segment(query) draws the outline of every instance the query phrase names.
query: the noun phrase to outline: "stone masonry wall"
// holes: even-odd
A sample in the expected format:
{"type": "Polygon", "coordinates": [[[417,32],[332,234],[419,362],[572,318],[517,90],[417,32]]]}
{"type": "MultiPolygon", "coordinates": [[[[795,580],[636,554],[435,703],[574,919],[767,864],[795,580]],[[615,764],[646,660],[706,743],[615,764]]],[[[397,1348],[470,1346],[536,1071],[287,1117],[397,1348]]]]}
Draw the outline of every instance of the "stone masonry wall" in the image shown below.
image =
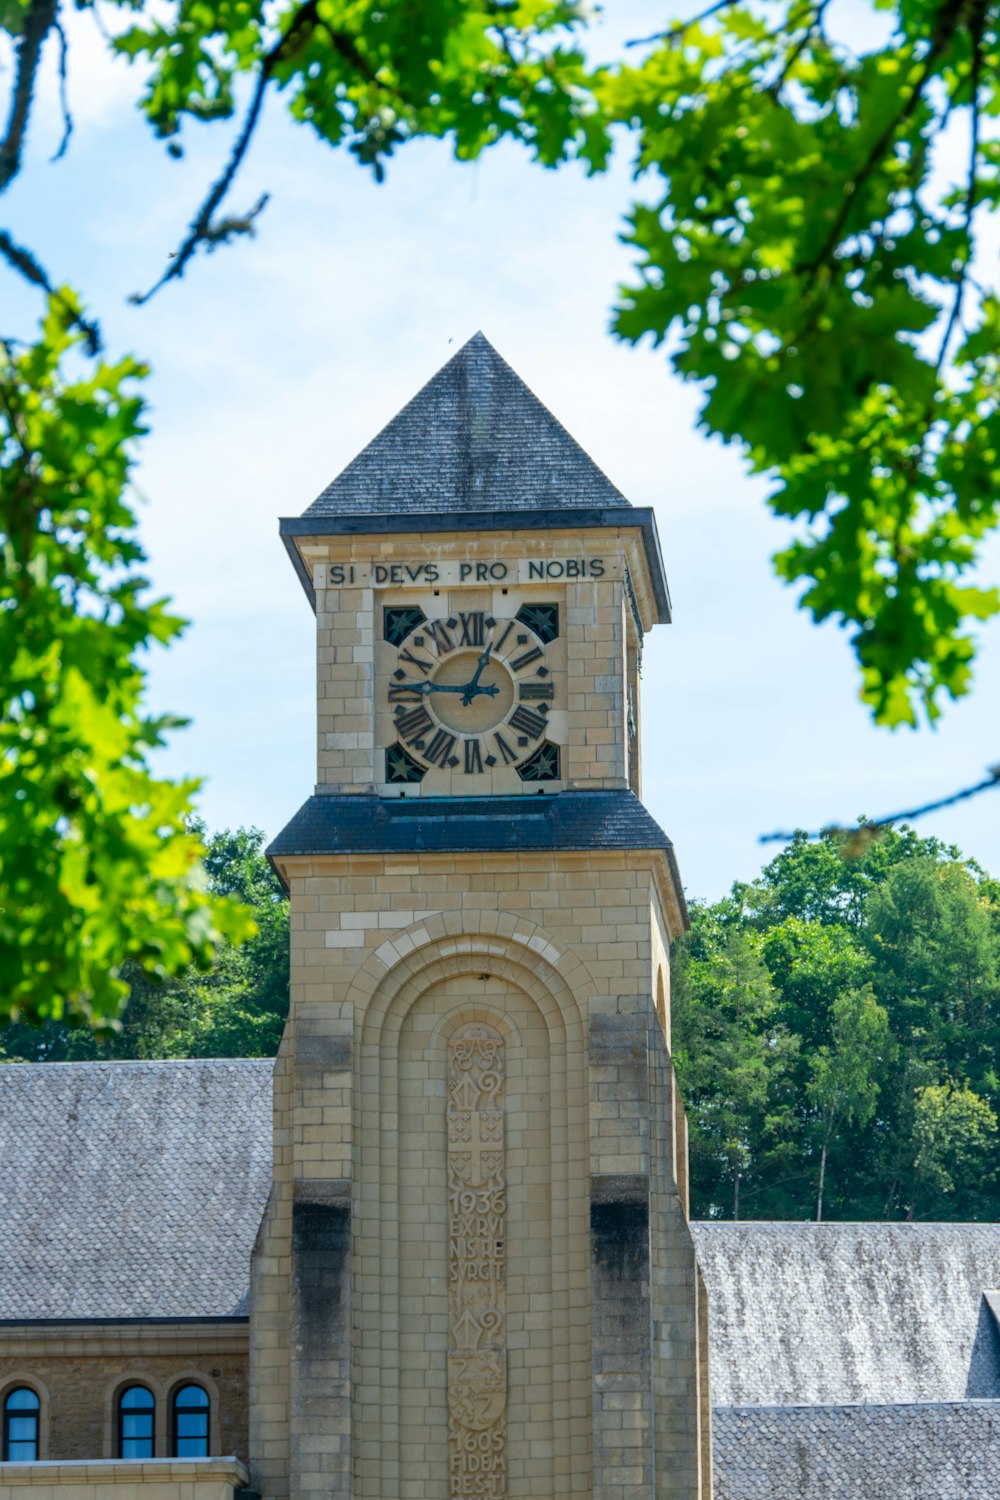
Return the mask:
{"type": "MultiPolygon", "coordinates": [[[[116,1396],[123,1386],[134,1381],[148,1386],[156,1398],[155,1458],[164,1458],[170,1455],[170,1399],[178,1385],[197,1380],[210,1395],[210,1456],[234,1455],[245,1463],[248,1457],[248,1393],[246,1335],[238,1348],[220,1352],[206,1343],[201,1347],[158,1353],[151,1337],[124,1353],[103,1352],[99,1338],[88,1339],[89,1349],[78,1343],[78,1352],[48,1352],[25,1340],[25,1352],[11,1353],[9,1339],[0,1346],[0,1396],[14,1384],[30,1383],[41,1395],[41,1459],[54,1461],[98,1459],[116,1457],[116,1396]]],[[[70,1347],[79,1340],[69,1333],[63,1342],[70,1347]]]]}

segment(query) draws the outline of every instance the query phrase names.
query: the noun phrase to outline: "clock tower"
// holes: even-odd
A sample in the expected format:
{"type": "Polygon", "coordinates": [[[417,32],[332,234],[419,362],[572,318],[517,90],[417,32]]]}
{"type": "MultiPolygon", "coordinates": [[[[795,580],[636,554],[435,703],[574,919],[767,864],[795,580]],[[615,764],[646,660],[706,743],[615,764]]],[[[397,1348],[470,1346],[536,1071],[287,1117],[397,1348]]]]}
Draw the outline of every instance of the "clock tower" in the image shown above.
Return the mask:
{"type": "Polygon", "coordinates": [[[687,1224],[686,1131],[670,1059],[668,945],[687,920],[671,844],[640,802],[639,673],[645,633],[669,619],[669,595],[652,511],[632,507],[480,334],[474,337],[299,518],[282,520],[281,535],[317,618],[318,774],[316,789],[269,850],[292,898],[292,1000],[275,1076],[274,1185],[255,1249],[251,1314],[251,1451],[261,1500],[521,1500],[576,1496],[618,1500],[709,1500],[711,1489],[706,1302],[687,1224]]]}

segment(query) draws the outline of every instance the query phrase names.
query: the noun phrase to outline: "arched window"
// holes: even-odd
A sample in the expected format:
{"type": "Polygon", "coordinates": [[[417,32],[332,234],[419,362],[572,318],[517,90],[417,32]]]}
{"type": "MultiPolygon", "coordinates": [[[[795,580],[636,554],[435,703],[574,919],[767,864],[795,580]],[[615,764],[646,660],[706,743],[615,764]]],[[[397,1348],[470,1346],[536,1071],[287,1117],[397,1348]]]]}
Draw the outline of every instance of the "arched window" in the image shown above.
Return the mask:
{"type": "Polygon", "coordinates": [[[155,1402],[152,1393],[142,1385],[132,1385],[121,1391],[118,1404],[118,1456],[123,1459],[148,1459],[154,1457],[154,1426],[155,1402]]]}
{"type": "Polygon", "coordinates": [[[173,1399],[173,1451],[176,1457],[207,1457],[209,1453],[209,1418],[210,1404],[208,1395],[199,1385],[189,1384],[177,1389],[173,1399]]]}
{"type": "Polygon", "coordinates": [[[39,1435],[40,1401],[35,1391],[26,1387],[19,1387],[9,1392],[4,1401],[3,1420],[3,1460],[10,1462],[36,1462],[39,1457],[39,1435]]]}

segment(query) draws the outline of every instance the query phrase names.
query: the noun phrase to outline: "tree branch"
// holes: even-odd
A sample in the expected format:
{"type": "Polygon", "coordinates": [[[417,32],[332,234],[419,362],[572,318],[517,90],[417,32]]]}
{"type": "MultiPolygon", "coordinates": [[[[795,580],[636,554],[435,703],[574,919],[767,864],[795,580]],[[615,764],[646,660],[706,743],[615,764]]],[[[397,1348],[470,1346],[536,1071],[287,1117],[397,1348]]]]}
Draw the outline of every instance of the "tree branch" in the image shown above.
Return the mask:
{"type": "Polygon", "coordinates": [[[933,71],[935,63],[953,35],[957,25],[957,14],[951,14],[951,7],[945,4],[945,23],[934,39],[924,59],[920,74],[899,111],[880,133],[860,169],[846,186],[842,202],[820,250],[809,264],[801,269],[809,273],[811,280],[827,261],[839,242],[855,200],[884,155],[899,128],[913,112],[933,71]]]}
{"type": "Polygon", "coordinates": [[[99,326],[96,322],[86,319],[70,305],[32,252],[12,239],[5,230],[0,229],[0,256],[16,271],[32,284],[39,287],[69,311],[72,325],[78,328],[84,336],[87,353],[95,357],[102,350],[102,339],[99,326]]]}
{"type": "Polygon", "coordinates": [[[632,39],[625,42],[627,48],[651,45],[657,42],[669,43],[678,39],[687,31],[717,13],[736,4],[739,0],[715,0],[715,2],[693,17],[676,25],[669,30],[653,34],[647,37],[632,39]]]}
{"type": "Polygon", "coordinates": [[[212,217],[232,185],[248,149],[260,117],[265,93],[276,66],[306,41],[318,23],[318,0],[309,0],[296,13],[287,31],[262,59],[247,116],[222,174],[209,191],[178,250],[171,256],[171,264],[147,292],[134,294],[127,300],[138,307],[148,302],[167,283],[182,276],[188,263],[202,244],[214,246],[236,234],[249,232],[253,221],[267,204],[267,195],[263,196],[247,215],[232,217],[220,224],[213,224],[212,217]]]}
{"type": "MultiPolygon", "coordinates": [[[[1000,786],[1000,765],[989,768],[987,778],[976,784],[951,795],[914,808],[877,819],[864,821],[855,828],[832,824],[816,832],[805,833],[805,838],[816,839],[829,834],[842,834],[847,837],[863,835],[868,831],[883,828],[901,821],[910,821],[929,813],[971,798],[987,790],[1000,786]]],[[[796,832],[777,832],[758,837],[758,843],[777,842],[788,842],[796,836],[796,832]]]]}
{"type": "Polygon", "coordinates": [[[63,133],[59,146],[50,161],[54,162],[60,160],[66,153],[73,130],[73,122],[69,107],[68,96],[68,44],[64,28],[57,17],[53,24],[60,43],[59,64],[59,90],[60,104],[64,125],[63,133]]]}
{"type": "Polygon", "coordinates": [[[0,146],[0,192],[4,191],[20,169],[22,151],[30,116],[37,73],[45,40],[50,29],[56,22],[59,0],[33,0],[25,14],[23,30],[17,44],[17,67],[6,131],[0,146]]]}
{"type": "Polygon", "coordinates": [[[780,74],[774,82],[768,85],[766,92],[777,99],[792,70],[815,33],[822,25],[822,19],[831,0],[820,0],[801,36],[786,58],[780,74]]]}
{"type": "Polygon", "coordinates": [[[945,362],[953,333],[960,320],[968,274],[974,254],[974,243],[972,225],[977,199],[977,169],[980,134],[979,92],[982,62],[983,6],[979,3],[975,8],[971,34],[972,55],[970,69],[971,112],[970,131],[970,153],[964,212],[963,230],[967,243],[967,254],[955,278],[954,297],[935,368],[935,380],[939,378],[945,362]]]}

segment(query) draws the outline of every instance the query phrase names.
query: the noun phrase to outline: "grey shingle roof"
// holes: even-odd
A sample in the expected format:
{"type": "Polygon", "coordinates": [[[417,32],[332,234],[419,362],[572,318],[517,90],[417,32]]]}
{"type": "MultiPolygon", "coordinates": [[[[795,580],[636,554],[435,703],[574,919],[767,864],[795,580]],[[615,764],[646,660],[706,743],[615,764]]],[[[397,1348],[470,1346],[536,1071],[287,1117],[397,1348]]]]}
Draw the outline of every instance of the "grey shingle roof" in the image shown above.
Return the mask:
{"type": "Polygon", "coordinates": [[[566,791],[554,795],[486,798],[381,798],[364,795],[319,795],[311,797],[269,846],[270,857],[296,854],[398,852],[500,852],[518,850],[593,850],[654,849],[673,850],[670,841],[636,796],[627,791],[566,791]]]}
{"type": "Polygon", "coordinates": [[[903,1224],[701,1223],[691,1226],[710,1301],[713,1403],[723,1406],[804,1403],[952,1401],[968,1397],[1000,1397],[1000,1349],[995,1322],[982,1294],[1000,1286],[1000,1225],[903,1224]]]}
{"type": "MultiPolygon", "coordinates": [[[[981,1294],[1000,1285],[1000,1225],[842,1225],[697,1223],[692,1227],[709,1288],[717,1500],[985,1500],[1000,1492],[1000,1402],[960,1399],[999,1395],[996,1326],[981,1294]]],[[[0,1066],[0,1319],[223,1317],[245,1311],[250,1253],[270,1182],[270,1061],[201,1061],[0,1066]]]]}
{"type": "Polygon", "coordinates": [[[602,507],[628,504],[618,490],[482,335],[477,332],[347,467],[306,510],[306,517],[406,512],[446,512],[602,507]]]}
{"type": "Polygon", "coordinates": [[[736,1407],[713,1411],[714,1500],[994,1500],[1000,1490],[1000,1405],[991,1401],[949,1404],[810,1407],[736,1407]]]}
{"type": "Polygon", "coordinates": [[[201,1061],[0,1065],[0,1320],[227,1316],[245,1312],[250,1252],[269,1189],[271,1168],[271,1061],[201,1061]]]}

